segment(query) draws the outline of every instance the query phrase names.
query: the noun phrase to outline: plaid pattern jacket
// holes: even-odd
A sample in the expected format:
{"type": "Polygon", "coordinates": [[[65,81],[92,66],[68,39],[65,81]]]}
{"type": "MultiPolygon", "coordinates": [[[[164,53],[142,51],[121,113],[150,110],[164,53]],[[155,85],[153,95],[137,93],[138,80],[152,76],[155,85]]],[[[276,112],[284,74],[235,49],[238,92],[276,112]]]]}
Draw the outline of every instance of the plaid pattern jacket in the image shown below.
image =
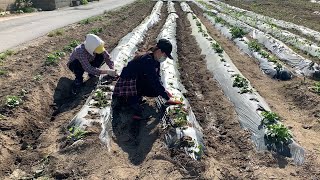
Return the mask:
{"type": "Polygon", "coordinates": [[[132,96],[137,96],[138,92],[137,91],[137,86],[136,79],[129,79],[119,78],[115,87],[113,94],[115,96],[123,96],[127,97],[132,96]]]}
{"type": "MultiPolygon", "coordinates": [[[[96,68],[92,66],[91,66],[90,62],[92,62],[95,58],[95,56],[92,56],[85,48],[84,44],[81,44],[77,46],[71,54],[69,60],[67,64],[68,67],[70,63],[77,59],[81,64],[84,70],[90,74],[92,74],[98,76],[101,74],[101,70],[98,69],[100,68],[96,68]]],[[[104,59],[107,65],[112,69],[114,68],[114,64],[110,57],[109,53],[106,51],[104,51],[103,54],[104,59]]]]}
{"type": "Polygon", "coordinates": [[[113,93],[114,96],[127,96],[125,97],[132,96],[141,95],[141,91],[142,89],[146,90],[145,83],[149,83],[150,89],[147,90],[153,91],[155,95],[157,94],[168,100],[169,98],[165,90],[160,81],[159,68],[160,70],[160,63],[154,59],[152,53],[148,53],[140,57],[134,59],[130,61],[126,67],[124,67],[120,76],[119,80],[118,80],[113,93]]]}

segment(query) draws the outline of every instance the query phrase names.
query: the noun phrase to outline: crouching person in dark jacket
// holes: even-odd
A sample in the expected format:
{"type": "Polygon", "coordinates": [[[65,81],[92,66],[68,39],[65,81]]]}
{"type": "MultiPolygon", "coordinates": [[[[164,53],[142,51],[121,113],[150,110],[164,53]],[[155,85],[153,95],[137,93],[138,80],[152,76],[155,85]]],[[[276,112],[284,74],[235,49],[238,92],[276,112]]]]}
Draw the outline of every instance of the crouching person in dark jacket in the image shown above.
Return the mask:
{"type": "Polygon", "coordinates": [[[143,55],[137,56],[126,65],[123,69],[119,79],[116,84],[113,94],[113,108],[115,108],[122,105],[124,102],[132,108],[136,112],[132,118],[136,120],[142,119],[142,109],[140,105],[143,96],[150,97],[154,97],[161,96],[166,99],[168,105],[181,104],[181,102],[170,99],[172,96],[169,92],[165,90],[160,81],[160,63],[165,61],[168,58],[172,59],[171,53],[172,49],[172,45],[169,40],[164,39],[160,39],[155,47],[154,47],[149,50],[152,52],[148,52],[143,55]]]}

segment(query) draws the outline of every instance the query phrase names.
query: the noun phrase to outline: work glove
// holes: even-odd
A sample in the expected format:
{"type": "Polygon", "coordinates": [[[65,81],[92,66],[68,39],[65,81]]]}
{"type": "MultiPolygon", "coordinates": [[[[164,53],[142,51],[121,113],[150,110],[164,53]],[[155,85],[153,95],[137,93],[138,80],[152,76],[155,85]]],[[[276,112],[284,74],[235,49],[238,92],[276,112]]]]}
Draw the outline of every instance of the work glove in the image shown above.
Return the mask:
{"type": "Polygon", "coordinates": [[[169,105],[177,105],[182,104],[182,102],[178,100],[175,100],[171,98],[164,104],[169,105]]]}
{"type": "Polygon", "coordinates": [[[169,91],[165,90],[165,91],[170,99],[171,98],[174,96],[169,92],[169,91]]]}
{"type": "Polygon", "coordinates": [[[117,71],[113,69],[108,69],[107,71],[106,69],[106,74],[112,77],[114,77],[118,76],[117,73],[117,71]]]}

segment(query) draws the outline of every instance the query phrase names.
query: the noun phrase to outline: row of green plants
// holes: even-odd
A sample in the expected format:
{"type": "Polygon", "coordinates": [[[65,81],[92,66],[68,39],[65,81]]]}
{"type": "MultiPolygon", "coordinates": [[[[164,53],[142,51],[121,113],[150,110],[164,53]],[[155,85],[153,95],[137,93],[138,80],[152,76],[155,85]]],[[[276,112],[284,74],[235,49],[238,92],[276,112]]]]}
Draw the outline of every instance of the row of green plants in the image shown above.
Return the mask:
{"type": "MultiPolygon", "coordinates": [[[[297,49],[306,55],[307,55],[314,58],[320,57],[320,50],[319,48],[315,49],[315,54],[312,54],[312,51],[309,50],[313,45],[312,41],[305,39],[302,36],[302,40],[299,36],[290,33],[284,32],[274,24],[269,21],[262,22],[265,24],[270,26],[270,28],[262,28],[257,25],[259,20],[260,22],[261,20],[262,19],[255,18],[248,16],[247,16],[245,12],[238,12],[231,9],[227,11],[230,16],[235,18],[240,21],[242,21],[248,24],[253,27],[257,28],[263,31],[268,31],[268,33],[282,41],[293,46],[296,51],[297,49]]],[[[315,43],[316,46],[319,46],[319,44],[315,43]]]]}
{"type": "Polygon", "coordinates": [[[278,58],[273,55],[262,48],[263,46],[256,40],[252,40],[250,41],[249,41],[248,45],[249,49],[255,52],[258,52],[263,58],[267,58],[269,62],[272,62],[276,64],[276,65],[275,69],[277,70],[281,70],[283,68],[281,64],[279,62],[278,58]]]}
{"type": "Polygon", "coordinates": [[[208,35],[206,31],[202,28],[202,24],[201,23],[194,14],[193,17],[193,19],[196,19],[196,24],[198,28],[198,32],[203,33],[201,34],[205,37],[208,37],[208,35]]]}
{"type": "Polygon", "coordinates": [[[291,133],[287,127],[280,123],[278,122],[281,120],[279,116],[276,113],[268,111],[263,111],[261,114],[263,117],[261,124],[266,130],[266,138],[270,141],[274,143],[288,143],[291,139],[293,137],[291,133]]]}
{"type": "MultiPolygon", "coordinates": [[[[173,124],[171,124],[173,128],[177,128],[186,129],[186,128],[188,125],[188,116],[189,112],[188,109],[186,109],[184,104],[180,104],[180,105],[171,106],[167,114],[169,119],[171,120],[173,124]]],[[[199,145],[196,146],[196,143],[191,137],[187,136],[183,136],[182,138],[176,141],[174,146],[178,147],[179,148],[187,148],[188,153],[192,154],[193,153],[196,157],[197,159],[201,157],[203,153],[203,146],[199,145]],[[191,148],[194,147],[194,149],[191,148]],[[196,149],[198,150],[193,150],[196,149]]],[[[180,101],[183,102],[183,98],[181,96],[180,101]]]]}

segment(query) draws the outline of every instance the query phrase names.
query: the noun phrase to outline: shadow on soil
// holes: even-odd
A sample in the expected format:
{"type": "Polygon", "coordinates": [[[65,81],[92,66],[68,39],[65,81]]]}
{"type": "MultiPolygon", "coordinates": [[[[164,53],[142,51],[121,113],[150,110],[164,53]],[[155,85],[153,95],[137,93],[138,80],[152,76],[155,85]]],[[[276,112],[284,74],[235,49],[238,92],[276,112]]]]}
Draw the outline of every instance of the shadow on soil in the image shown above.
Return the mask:
{"type": "Polygon", "coordinates": [[[151,150],[154,143],[159,136],[159,130],[157,127],[160,121],[161,113],[160,114],[154,106],[146,103],[142,105],[143,109],[143,119],[138,121],[136,120],[132,120],[131,118],[133,114],[132,110],[128,106],[120,107],[113,109],[112,129],[114,133],[114,140],[119,146],[123,151],[128,153],[130,162],[135,165],[140,165],[145,159],[147,155],[151,150]]]}
{"type": "Polygon", "coordinates": [[[91,78],[87,80],[81,88],[81,89],[79,93],[80,94],[74,95],[71,93],[71,89],[73,80],[70,79],[65,77],[61,77],[54,92],[53,98],[55,111],[53,112],[52,116],[55,116],[61,113],[71,110],[79,105],[82,101],[86,99],[87,97],[94,89],[98,80],[98,78],[91,78]]]}

